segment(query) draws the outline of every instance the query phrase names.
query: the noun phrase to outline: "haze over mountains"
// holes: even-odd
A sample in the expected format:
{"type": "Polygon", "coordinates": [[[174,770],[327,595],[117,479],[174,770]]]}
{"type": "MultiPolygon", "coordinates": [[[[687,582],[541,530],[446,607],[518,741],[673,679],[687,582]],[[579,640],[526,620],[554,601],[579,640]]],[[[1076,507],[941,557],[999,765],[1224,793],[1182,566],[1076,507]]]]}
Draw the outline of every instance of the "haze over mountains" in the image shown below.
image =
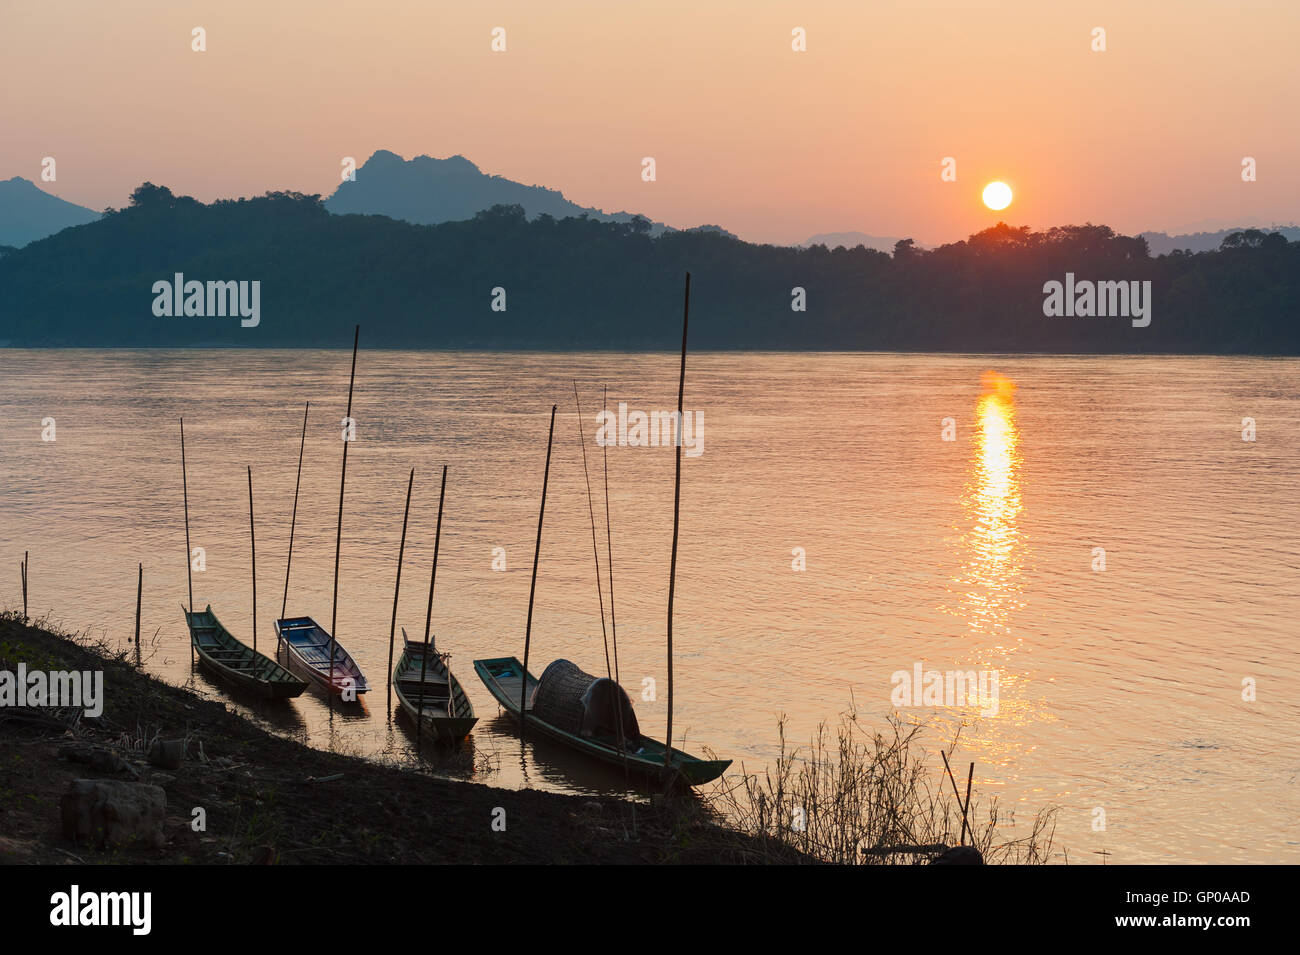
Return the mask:
{"type": "MultiPolygon", "coordinates": [[[[530,220],[546,214],[556,219],[585,216],[596,221],[620,223],[646,218],[652,237],[675,228],[627,211],[609,212],[575,203],[558,190],[484,173],[475,163],[458,154],[442,160],[424,155],[407,160],[392,151],[380,149],[357,169],[355,180],[344,181],[324,203],[324,208],[334,214],[380,215],[420,225],[469,220],[482,211],[500,205],[519,205],[530,220]]],[[[69,227],[95,221],[102,214],[56,197],[28,179],[16,177],[0,182],[0,246],[20,247],[69,227]]],[[[1149,231],[1141,233],[1154,257],[1178,250],[1197,252],[1217,250],[1225,237],[1241,228],[1183,234],[1149,231]]],[[[799,246],[858,247],[891,253],[901,236],[877,236],[854,230],[813,235],[799,246]]],[[[1300,240],[1300,226],[1281,226],[1264,230],[1280,232],[1291,241],[1300,240]]],[[[719,225],[703,225],[683,231],[702,231],[733,235],[719,225]]]]}
{"type": "Polygon", "coordinates": [[[60,231],[65,228],[92,222],[100,217],[100,213],[66,201],[44,191],[29,180],[17,176],[0,182],[0,246],[20,247],[60,231]]]}
{"type": "MultiPolygon", "coordinates": [[[[1172,235],[1162,232],[1141,232],[1140,237],[1146,239],[1152,255],[1165,255],[1177,250],[1186,250],[1194,253],[1218,250],[1224,238],[1233,233],[1244,231],[1244,227],[1207,232],[1172,235]]],[[[1279,232],[1290,241],[1300,241],[1300,227],[1292,226],[1275,226],[1261,230],[1267,232],[1279,232]]]]}

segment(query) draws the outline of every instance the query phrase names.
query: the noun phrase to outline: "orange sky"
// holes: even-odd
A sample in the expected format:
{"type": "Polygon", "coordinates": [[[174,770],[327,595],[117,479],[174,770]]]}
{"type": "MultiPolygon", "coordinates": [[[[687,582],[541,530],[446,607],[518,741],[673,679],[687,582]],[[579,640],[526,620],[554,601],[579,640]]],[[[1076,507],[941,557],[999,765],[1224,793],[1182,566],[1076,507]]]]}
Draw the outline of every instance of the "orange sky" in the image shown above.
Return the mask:
{"type": "Polygon", "coordinates": [[[713,222],[755,241],[792,242],[832,230],[911,236],[926,244],[953,240],[1000,220],[1037,227],[1091,221],[1129,232],[1300,221],[1300,74],[1293,47],[1300,35],[1300,2],[1252,0],[945,2],[921,0],[615,2],[611,0],[460,3],[447,0],[224,0],[220,2],[0,0],[0,178],[18,175],[39,182],[42,156],[56,157],[58,180],[42,188],[91,208],[123,205],[132,187],[147,179],[204,200],[284,188],[329,194],[338,182],[340,159],[388,148],[404,156],[463,154],[491,173],[562,189],[571,200],[612,211],[628,209],[680,227],[713,222]],[[1001,215],[982,208],[979,191],[993,177],[1012,184],[1017,200],[1001,215]],[[506,27],[508,52],[490,52],[490,30],[506,27]],[[1090,33],[1097,25],[1107,29],[1107,52],[1092,53],[1090,33]],[[1258,182],[1241,182],[1243,156],[1258,160],[1258,182]],[[657,159],[657,182],[641,182],[641,157],[657,159]],[[191,52],[190,30],[206,28],[208,52],[191,52]],[[791,52],[791,29],[806,28],[808,52],[791,52]],[[957,182],[940,181],[944,156],[957,158],[957,182]]]}

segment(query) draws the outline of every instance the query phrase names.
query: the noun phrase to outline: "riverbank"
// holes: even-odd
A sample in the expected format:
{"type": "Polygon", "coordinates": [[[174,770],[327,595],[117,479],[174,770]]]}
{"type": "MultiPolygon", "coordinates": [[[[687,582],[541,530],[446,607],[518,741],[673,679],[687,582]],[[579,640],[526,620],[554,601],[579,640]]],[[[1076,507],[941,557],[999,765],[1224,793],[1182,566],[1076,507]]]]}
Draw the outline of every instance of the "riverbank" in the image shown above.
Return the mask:
{"type": "Polygon", "coordinates": [[[0,707],[0,863],[271,864],[741,863],[801,860],[794,852],[774,856],[772,847],[720,825],[693,795],[633,805],[624,800],[505,789],[437,778],[417,771],[321,751],[269,733],[230,710],[142,672],[120,653],[0,615],[0,671],[102,671],[103,712],[92,718],[78,711],[16,706],[0,707]],[[108,779],[159,785],[167,795],[162,847],[95,848],[64,837],[59,802],[75,779],[108,779]],[[153,739],[186,741],[179,769],[152,766],[145,749],[153,739]]]}

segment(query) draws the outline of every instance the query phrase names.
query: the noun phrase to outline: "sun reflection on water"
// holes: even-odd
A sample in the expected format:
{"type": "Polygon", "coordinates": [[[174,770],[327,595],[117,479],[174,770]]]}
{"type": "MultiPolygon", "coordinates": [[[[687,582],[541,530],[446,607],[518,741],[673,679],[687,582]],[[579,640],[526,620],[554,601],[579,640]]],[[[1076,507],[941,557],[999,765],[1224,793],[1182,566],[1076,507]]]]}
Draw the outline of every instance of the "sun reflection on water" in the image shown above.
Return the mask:
{"type": "Polygon", "coordinates": [[[961,505],[971,528],[963,537],[965,564],[958,582],[962,588],[959,615],[965,618],[971,630],[989,638],[987,650],[1008,651],[1011,640],[1010,617],[1022,605],[1019,579],[1022,567],[1018,518],[1022,507],[1019,474],[1022,461],[1016,420],[1015,381],[994,372],[986,372],[982,378],[984,392],[977,402],[976,452],[961,505]]]}
{"type": "Polygon", "coordinates": [[[998,671],[1000,698],[995,716],[979,716],[973,708],[965,707],[960,714],[965,742],[983,763],[1007,768],[1024,749],[1018,726],[1051,718],[1041,701],[1031,698],[1029,674],[1021,667],[1009,665],[1013,655],[1023,648],[1015,626],[1015,614],[1024,608],[1023,581],[1026,547],[1021,525],[1023,460],[1016,402],[1017,382],[993,371],[984,373],[974,415],[974,442],[963,489],[957,501],[963,531],[954,543],[958,568],[951,581],[951,603],[942,609],[965,622],[968,640],[955,664],[998,671]]]}

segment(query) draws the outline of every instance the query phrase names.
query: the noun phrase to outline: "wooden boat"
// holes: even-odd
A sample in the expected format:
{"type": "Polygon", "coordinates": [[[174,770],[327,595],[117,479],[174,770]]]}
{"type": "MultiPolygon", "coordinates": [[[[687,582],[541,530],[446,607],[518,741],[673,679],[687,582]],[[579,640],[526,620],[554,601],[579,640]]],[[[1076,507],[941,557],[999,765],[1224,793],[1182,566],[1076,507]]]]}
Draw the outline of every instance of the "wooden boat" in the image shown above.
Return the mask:
{"type": "Polygon", "coordinates": [[[192,641],[200,662],[210,673],[232,685],[262,697],[275,699],[298,697],[308,685],[270,658],[252,649],[229,633],[214,615],[209,604],[205,611],[191,613],[183,607],[192,641]]]}
{"type": "Polygon", "coordinates": [[[277,619],[275,625],[278,641],[277,657],[294,673],[324,691],[340,695],[349,690],[358,696],[369,691],[368,683],[358,664],[340,643],[333,641],[333,683],[331,687],[330,634],[310,617],[277,619]]]}
{"type": "MultiPolygon", "coordinates": [[[[615,768],[625,768],[639,778],[658,782],[673,772],[693,787],[719,778],[731,764],[731,760],[704,760],[676,749],[671,750],[670,768],[665,767],[665,744],[641,735],[633,717],[626,719],[631,708],[628,701],[622,712],[625,722],[624,745],[619,745],[618,733],[610,731],[607,718],[584,730],[577,721],[581,719],[575,712],[566,729],[535,712],[540,681],[531,674],[527,674],[527,705],[526,728],[602,761],[615,768]]],[[[506,711],[518,718],[524,667],[516,657],[474,660],[474,668],[489,691],[506,711]]],[[[611,680],[593,678],[562,659],[552,664],[542,676],[548,680],[558,664],[565,664],[569,671],[556,674],[568,683],[569,702],[590,700],[597,696],[598,684],[605,684],[605,696],[616,706],[622,706],[627,699],[625,691],[611,680]],[[581,690],[582,677],[592,681],[585,691],[581,690]]],[[[544,714],[555,720],[553,709],[544,714]]]]}
{"type": "Polygon", "coordinates": [[[472,705],[455,676],[449,672],[446,660],[448,655],[438,652],[431,642],[426,663],[423,641],[411,641],[403,627],[404,648],[392,675],[393,685],[401,707],[411,719],[422,723],[423,731],[432,733],[438,740],[453,744],[461,742],[477,722],[472,705]]]}

